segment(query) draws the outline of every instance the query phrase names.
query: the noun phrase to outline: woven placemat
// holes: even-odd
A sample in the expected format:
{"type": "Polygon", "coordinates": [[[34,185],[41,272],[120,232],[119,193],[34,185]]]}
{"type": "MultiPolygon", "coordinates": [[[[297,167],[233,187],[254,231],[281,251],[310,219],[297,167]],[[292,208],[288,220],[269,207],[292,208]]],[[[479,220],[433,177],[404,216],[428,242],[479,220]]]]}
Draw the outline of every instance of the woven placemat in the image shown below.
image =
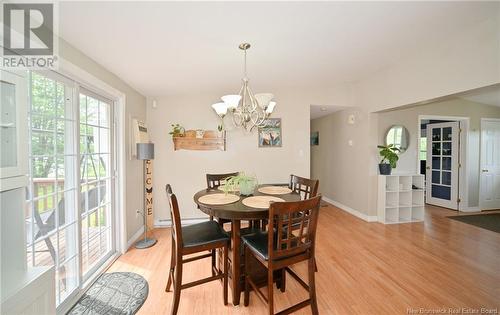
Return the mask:
{"type": "Polygon", "coordinates": [[[282,202],[286,201],[280,198],[271,196],[251,196],[253,197],[248,197],[242,200],[243,204],[249,207],[263,209],[268,209],[270,205],[270,202],[282,202]]]}
{"type": "Polygon", "coordinates": [[[292,192],[292,190],[287,187],[283,186],[266,186],[258,188],[258,191],[265,194],[275,195],[279,195],[288,194],[292,192]]]}
{"type": "Polygon", "coordinates": [[[209,205],[221,205],[233,203],[239,201],[240,197],[236,195],[232,194],[216,193],[218,194],[212,194],[204,195],[197,200],[201,203],[209,205]]]}

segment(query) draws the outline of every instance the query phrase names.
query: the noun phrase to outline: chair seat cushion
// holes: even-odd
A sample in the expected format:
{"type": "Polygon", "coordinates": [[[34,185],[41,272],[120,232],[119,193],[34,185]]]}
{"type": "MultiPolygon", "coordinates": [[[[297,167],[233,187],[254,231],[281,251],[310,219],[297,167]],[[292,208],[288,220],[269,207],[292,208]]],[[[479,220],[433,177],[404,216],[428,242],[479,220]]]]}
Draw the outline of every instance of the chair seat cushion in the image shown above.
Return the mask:
{"type": "MultiPolygon", "coordinates": [[[[268,245],[268,232],[258,232],[256,233],[250,234],[242,236],[242,242],[246,245],[253,251],[258,255],[265,260],[269,260],[268,245]]],[[[276,249],[276,243],[272,246],[276,249]]]]}
{"type": "MultiPolygon", "coordinates": [[[[259,231],[252,234],[244,235],[241,237],[243,244],[247,245],[250,249],[258,255],[265,260],[269,260],[268,245],[268,232],[259,231]]],[[[273,246],[273,250],[277,250],[277,233],[278,232],[274,231],[273,246]]],[[[293,247],[297,245],[297,240],[293,239],[291,243],[293,247]]],[[[285,238],[287,237],[287,233],[282,233],[282,237],[285,238]]],[[[285,249],[286,245],[282,243],[282,249],[285,249]]]]}
{"type": "Polygon", "coordinates": [[[229,241],[229,237],[227,233],[223,230],[217,222],[213,221],[209,221],[182,227],[182,233],[183,243],[184,247],[190,247],[199,246],[222,241],[229,241]]]}

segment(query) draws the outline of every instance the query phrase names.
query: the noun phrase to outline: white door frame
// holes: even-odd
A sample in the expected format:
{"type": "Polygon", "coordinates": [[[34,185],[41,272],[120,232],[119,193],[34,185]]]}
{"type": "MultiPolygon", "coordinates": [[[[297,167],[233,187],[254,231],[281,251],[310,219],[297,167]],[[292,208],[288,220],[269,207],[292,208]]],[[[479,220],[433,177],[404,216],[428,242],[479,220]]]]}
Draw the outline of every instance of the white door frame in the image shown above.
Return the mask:
{"type": "Polygon", "coordinates": [[[416,170],[420,170],[420,160],[419,156],[420,152],[420,136],[421,120],[436,120],[459,121],[462,131],[460,134],[460,158],[459,163],[461,167],[459,167],[459,185],[458,198],[462,199],[459,205],[458,210],[463,212],[478,211],[470,208],[468,204],[469,195],[468,191],[469,191],[468,160],[469,133],[470,123],[470,117],[434,115],[419,115],[417,122],[417,131],[415,140],[417,144],[417,157],[416,162],[417,166],[416,170]]]}
{"type": "Polygon", "coordinates": [[[487,121],[494,122],[499,122],[500,124],[500,119],[496,118],[481,118],[480,139],[479,141],[480,145],[480,155],[479,184],[479,207],[480,211],[483,211],[482,188],[483,190],[482,184],[481,171],[483,168],[483,162],[482,157],[483,151],[482,138],[483,122],[487,121]]]}
{"type": "Polygon", "coordinates": [[[90,280],[84,283],[80,282],[80,290],[76,291],[57,307],[57,314],[65,314],[83,294],[88,287],[96,280],[98,275],[110,266],[111,263],[119,257],[119,255],[125,253],[127,249],[126,212],[126,200],[125,196],[126,182],[126,156],[125,129],[126,95],[122,92],[114,88],[105,82],[72,63],[59,56],[59,67],[56,72],[68,78],[89,89],[97,91],[114,102],[114,119],[113,123],[116,134],[115,139],[116,160],[115,167],[116,172],[115,189],[115,216],[114,220],[115,228],[114,233],[116,254],[107,260],[90,280]]]}
{"type": "Polygon", "coordinates": [[[122,92],[114,88],[105,82],[63,58],[59,58],[59,67],[58,72],[80,83],[87,88],[98,91],[104,96],[114,101],[114,112],[116,136],[115,148],[116,150],[116,163],[115,168],[117,172],[116,176],[117,180],[116,191],[116,237],[117,241],[116,246],[116,250],[120,253],[125,253],[127,249],[126,212],[126,200],[125,196],[126,180],[126,159],[125,128],[126,95],[122,92]]]}

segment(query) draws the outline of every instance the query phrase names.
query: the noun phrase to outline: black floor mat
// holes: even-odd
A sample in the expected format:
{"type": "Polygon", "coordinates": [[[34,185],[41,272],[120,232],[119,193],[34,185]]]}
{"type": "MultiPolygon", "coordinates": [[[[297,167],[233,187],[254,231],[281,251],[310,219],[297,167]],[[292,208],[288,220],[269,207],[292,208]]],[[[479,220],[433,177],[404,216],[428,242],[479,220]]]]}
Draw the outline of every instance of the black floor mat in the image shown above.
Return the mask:
{"type": "Polygon", "coordinates": [[[500,233],[500,213],[495,213],[491,214],[469,215],[453,216],[449,216],[448,218],[456,220],[482,228],[499,233],[500,233]]]}

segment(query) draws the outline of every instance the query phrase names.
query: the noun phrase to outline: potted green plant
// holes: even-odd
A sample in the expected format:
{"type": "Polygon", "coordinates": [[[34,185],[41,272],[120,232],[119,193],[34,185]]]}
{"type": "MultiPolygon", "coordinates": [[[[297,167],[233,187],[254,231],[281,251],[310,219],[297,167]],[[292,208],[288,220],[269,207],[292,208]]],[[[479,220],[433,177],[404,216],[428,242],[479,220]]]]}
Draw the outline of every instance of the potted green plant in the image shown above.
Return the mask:
{"type": "Polygon", "coordinates": [[[225,183],[223,187],[223,190],[226,194],[231,191],[240,191],[240,195],[253,195],[254,191],[258,184],[255,176],[246,175],[246,174],[242,172],[237,175],[226,178],[225,183]]]}
{"type": "Polygon", "coordinates": [[[382,158],[379,164],[379,170],[381,175],[390,175],[393,168],[396,168],[397,162],[399,159],[398,153],[400,152],[399,148],[395,147],[393,143],[388,145],[379,145],[377,149],[380,149],[379,153],[382,158]]]}
{"type": "Polygon", "coordinates": [[[172,129],[169,133],[173,137],[183,137],[185,133],[185,129],[179,124],[173,124],[171,125],[172,129]]]}

